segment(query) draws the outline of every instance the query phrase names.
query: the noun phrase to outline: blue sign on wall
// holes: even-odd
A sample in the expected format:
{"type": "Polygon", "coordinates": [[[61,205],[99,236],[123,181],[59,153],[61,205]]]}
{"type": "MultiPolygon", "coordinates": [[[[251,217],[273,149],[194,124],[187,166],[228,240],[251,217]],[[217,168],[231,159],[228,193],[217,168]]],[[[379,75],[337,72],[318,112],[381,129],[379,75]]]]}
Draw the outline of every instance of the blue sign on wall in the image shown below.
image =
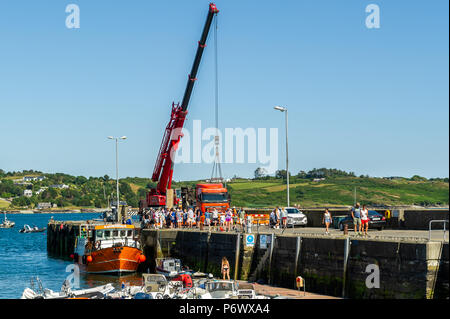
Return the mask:
{"type": "Polygon", "coordinates": [[[246,235],[246,246],[254,246],[255,242],[255,236],[253,235],[246,235]]]}
{"type": "Polygon", "coordinates": [[[266,249],[267,247],[267,236],[265,235],[260,235],[260,241],[259,239],[260,245],[260,249],[266,249]]]}

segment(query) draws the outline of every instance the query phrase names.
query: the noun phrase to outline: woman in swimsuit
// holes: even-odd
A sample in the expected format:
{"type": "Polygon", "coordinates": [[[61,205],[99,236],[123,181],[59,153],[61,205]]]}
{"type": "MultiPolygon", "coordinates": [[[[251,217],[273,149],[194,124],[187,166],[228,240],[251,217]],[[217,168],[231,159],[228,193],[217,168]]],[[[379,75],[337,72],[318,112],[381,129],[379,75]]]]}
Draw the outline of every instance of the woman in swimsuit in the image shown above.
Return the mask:
{"type": "Polygon", "coordinates": [[[223,257],[222,260],[222,267],[223,280],[227,279],[225,278],[226,276],[228,280],[230,280],[229,269],[230,271],[230,266],[228,261],[226,257],[223,257]]]}

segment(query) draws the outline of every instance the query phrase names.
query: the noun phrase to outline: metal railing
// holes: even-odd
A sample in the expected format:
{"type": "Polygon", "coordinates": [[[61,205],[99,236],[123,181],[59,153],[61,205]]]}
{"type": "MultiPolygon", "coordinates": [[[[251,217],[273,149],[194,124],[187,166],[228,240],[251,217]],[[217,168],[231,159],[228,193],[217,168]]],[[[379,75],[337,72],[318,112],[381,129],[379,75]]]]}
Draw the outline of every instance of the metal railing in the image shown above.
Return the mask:
{"type": "Polygon", "coordinates": [[[429,223],[429,236],[428,240],[431,241],[431,234],[432,228],[431,230],[432,223],[443,223],[443,231],[444,231],[443,235],[443,239],[445,242],[446,228],[446,223],[449,223],[449,220],[431,220],[429,223]]]}

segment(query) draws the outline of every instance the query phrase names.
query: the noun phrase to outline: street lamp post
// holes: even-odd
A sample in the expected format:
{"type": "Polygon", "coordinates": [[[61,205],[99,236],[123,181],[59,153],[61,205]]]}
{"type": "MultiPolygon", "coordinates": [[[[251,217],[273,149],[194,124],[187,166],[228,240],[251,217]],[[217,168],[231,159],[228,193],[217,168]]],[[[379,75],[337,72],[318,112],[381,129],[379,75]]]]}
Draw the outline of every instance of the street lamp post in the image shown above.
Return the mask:
{"type": "Polygon", "coordinates": [[[274,109],[285,113],[285,127],[286,133],[285,131],[286,137],[286,168],[287,188],[287,207],[291,206],[290,205],[289,186],[289,175],[288,156],[288,110],[286,107],[276,106],[275,105],[274,109]]]}
{"type": "Polygon", "coordinates": [[[108,139],[112,139],[115,140],[116,144],[116,183],[117,201],[116,205],[117,213],[117,217],[119,213],[119,207],[120,203],[119,198],[119,182],[118,163],[118,143],[119,139],[124,140],[128,137],[124,136],[123,136],[119,138],[110,136],[108,136],[108,139]]]}

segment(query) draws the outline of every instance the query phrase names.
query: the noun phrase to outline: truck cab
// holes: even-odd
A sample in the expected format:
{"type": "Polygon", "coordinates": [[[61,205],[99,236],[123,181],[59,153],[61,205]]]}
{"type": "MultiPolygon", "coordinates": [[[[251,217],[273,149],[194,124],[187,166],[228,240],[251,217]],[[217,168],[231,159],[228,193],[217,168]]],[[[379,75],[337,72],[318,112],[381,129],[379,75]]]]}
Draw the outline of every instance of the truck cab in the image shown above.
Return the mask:
{"type": "Polygon", "coordinates": [[[230,197],[227,189],[223,187],[223,184],[219,183],[215,184],[196,184],[196,207],[200,209],[203,214],[207,211],[212,211],[216,208],[218,212],[224,213],[230,206],[230,197]]]}

